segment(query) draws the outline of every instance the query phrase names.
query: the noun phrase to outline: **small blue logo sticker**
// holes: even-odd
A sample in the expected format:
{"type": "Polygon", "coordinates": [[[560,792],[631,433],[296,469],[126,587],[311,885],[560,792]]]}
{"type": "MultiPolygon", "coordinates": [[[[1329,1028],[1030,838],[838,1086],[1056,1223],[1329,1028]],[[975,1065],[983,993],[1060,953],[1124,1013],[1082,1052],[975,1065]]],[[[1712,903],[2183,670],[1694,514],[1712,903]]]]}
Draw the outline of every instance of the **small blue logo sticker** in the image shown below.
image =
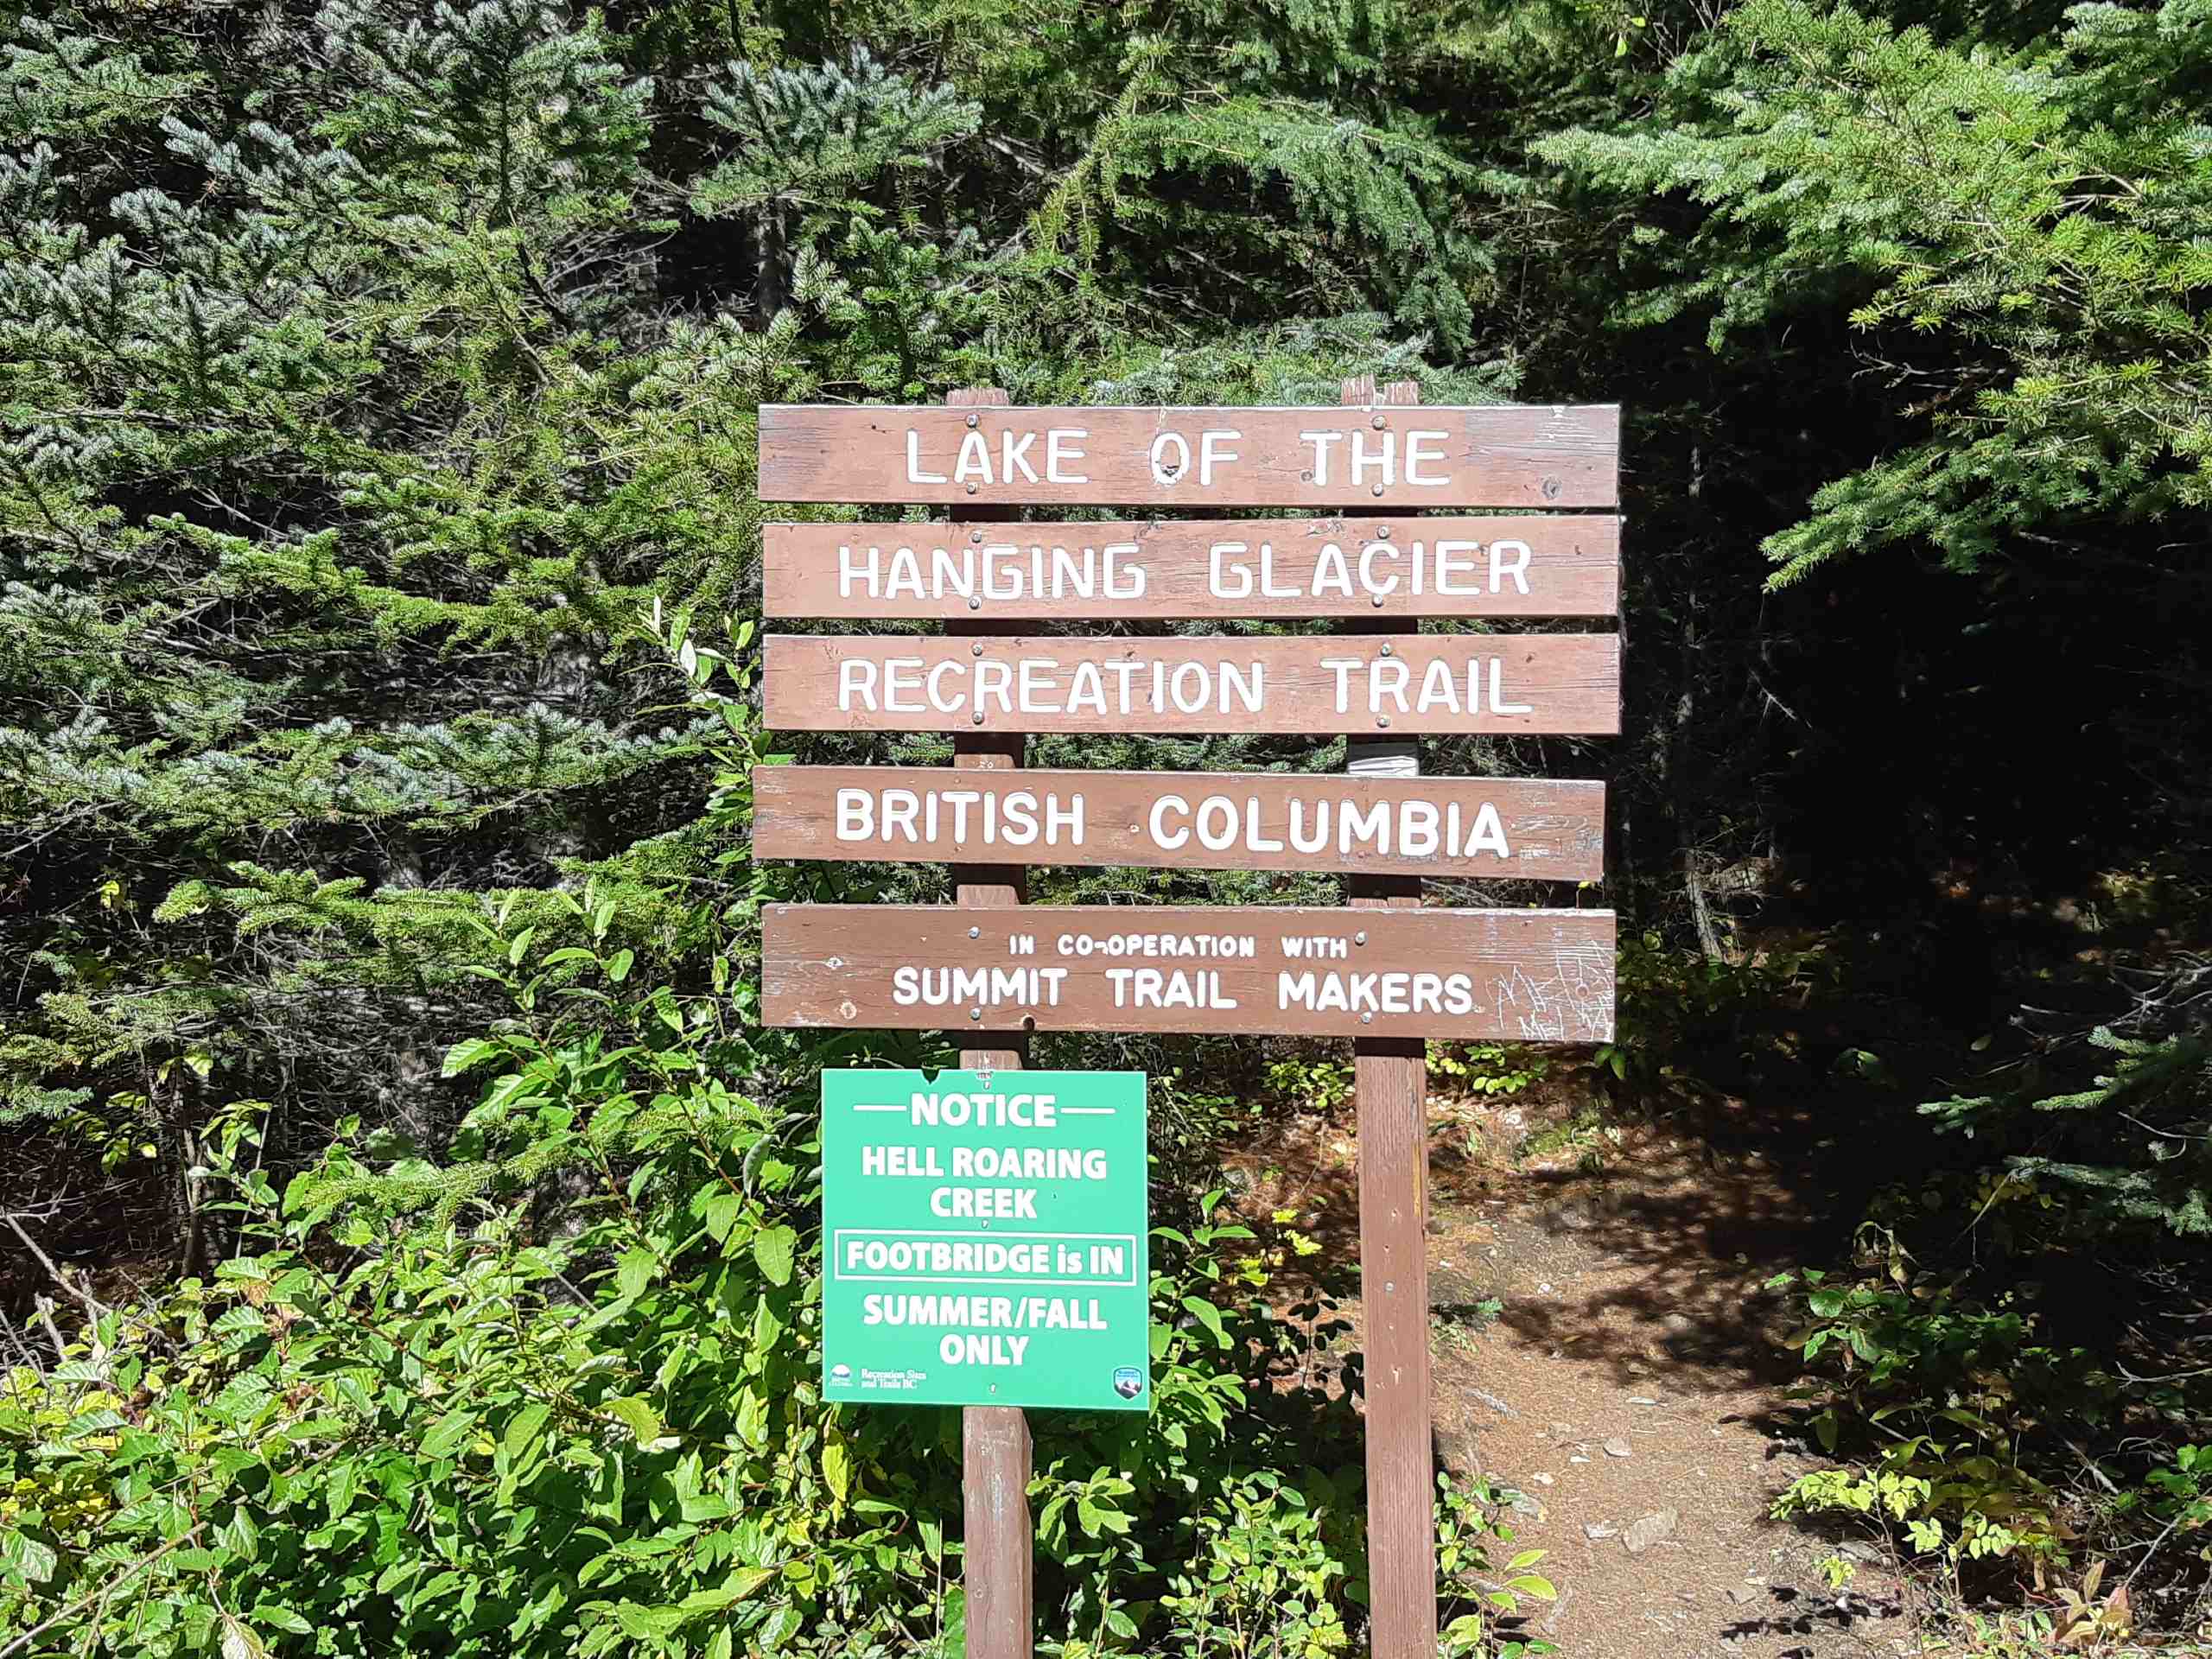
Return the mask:
{"type": "Polygon", "coordinates": [[[830,1381],[834,1383],[842,1384],[850,1382],[852,1376],[852,1370],[848,1364],[840,1363],[832,1367],[830,1373],[830,1381]]]}
{"type": "Polygon", "coordinates": [[[1113,1383],[1116,1393],[1124,1399],[1134,1399],[1143,1391],[1144,1381],[1142,1372],[1137,1367],[1121,1367],[1114,1372],[1113,1383]]]}

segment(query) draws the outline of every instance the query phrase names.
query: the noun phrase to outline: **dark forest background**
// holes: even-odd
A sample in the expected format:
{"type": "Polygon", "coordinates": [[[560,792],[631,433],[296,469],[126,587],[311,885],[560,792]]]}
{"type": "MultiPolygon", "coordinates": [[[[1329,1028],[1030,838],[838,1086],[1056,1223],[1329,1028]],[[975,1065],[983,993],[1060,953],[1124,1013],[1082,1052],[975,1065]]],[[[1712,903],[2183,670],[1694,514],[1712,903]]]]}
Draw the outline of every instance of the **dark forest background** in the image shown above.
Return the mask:
{"type": "MultiPolygon", "coordinates": [[[[763,757],[943,759],[939,741],[784,741],[758,727],[755,410],[762,401],[924,401],[988,384],[1025,403],[1335,403],[1342,376],[1418,378],[1427,402],[1602,401],[1624,404],[1627,708],[1619,741],[1432,743],[1430,771],[1605,777],[1611,796],[1607,902],[1623,917],[1623,1039],[1574,1063],[1606,1112],[1700,1122],[1713,1099],[1820,1116],[1835,1178],[1802,1301],[1806,1424],[1836,1465],[1796,1506],[1878,1525],[1959,1605],[1995,1611],[2108,1558],[2094,1639],[2183,1637],[2201,1613],[2211,1077],[2212,6],[1690,0],[702,0],[607,8],[137,1],[35,8],[0,29],[0,1653],[957,1651],[953,1438],[824,1410],[812,1396],[814,1077],[824,1064],[943,1059],[942,1044],[766,1033],[751,1021],[764,899],[941,897],[941,870],[753,865],[745,769],[763,757]]],[[[1159,1412],[1039,1433],[1040,1602],[1069,1653],[1323,1652],[1360,1637],[1364,1568],[1348,1408],[1255,1384],[1290,1340],[1267,1291],[1284,1240],[1217,1205],[1218,1148],[1328,1046],[1060,1040],[1038,1058],[1158,1075],[1159,1412]]],[[[1340,769],[1340,744],[1037,743],[1043,762],[1340,769]]],[[[1114,871],[1052,875],[1039,898],[1328,897],[1327,882],[1114,871]]],[[[1466,1588],[1504,1569],[1480,1485],[1446,1488],[1447,1562],[1466,1588]]],[[[1451,1641],[1510,1651],[1512,1608],[1469,1593],[1451,1641]]],[[[1537,896],[1459,883],[1457,903],[1537,896]]]]}

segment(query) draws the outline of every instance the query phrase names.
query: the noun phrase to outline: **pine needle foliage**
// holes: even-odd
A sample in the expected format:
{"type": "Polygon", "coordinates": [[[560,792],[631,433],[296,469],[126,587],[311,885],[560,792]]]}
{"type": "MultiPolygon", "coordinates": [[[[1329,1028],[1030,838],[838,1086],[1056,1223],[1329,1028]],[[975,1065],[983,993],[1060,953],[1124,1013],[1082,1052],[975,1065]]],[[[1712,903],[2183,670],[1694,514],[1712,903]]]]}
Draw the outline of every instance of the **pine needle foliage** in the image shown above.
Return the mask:
{"type": "Polygon", "coordinates": [[[2024,51],[1955,46],[1845,6],[1753,0],[1669,73],[1662,114],[1611,130],[1579,130],[1544,142],[1543,156],[1605,186],[1682,198],[1704,210],[1684,233],[1647,224],[1635,240],[1633,259],[1654,276],[1618,313],[1625,325],[1660,323],[1689,308],[1708,313],[1711,346],[1821,302],[1843,301],[1903,381],[1912,376],[1921,435],[1877,463],[1821,489],[1805,521],[1769,541],[1777,583],[1789,583],[1847,551],[1923,544],[1961,571],[1979,569],[2018,533],[2053,524],[2151,521],[2212,501],[2212,257],[2202,232],[2212,213],[2212,142],[2202,122],[2202,48],[2181,46],[2204,22],[2197,0],[2175,0],[2150,12],[2084,6],[2058,37],[2024,51]],[[1916,339],[1943,337],[1958,357],[1930,378],[1909,367],[1916,339]]]}
{"type": "MultiPolygon", "coordinates": [[[[925,399],[980,381],[1036,399],[1136,395],[1170,380],[1201,401],[1255,388],[1328,403],[1342,372],[1405,372],[1470,330],[1482,264],[1452,200],[1469,176],[1427,118],[1395,109],[1377,90],[1424,26],[1398,15],[1338,67],[1323,67],[1357,19],[1298,11],[1276,42],[1219,69],[1230,12],[1127,49],[1072,5],[1019,31],[920,7],[836,39],[703,12],[629,35],[604,16],[531,0],[333,1],[310,16],[181,7],[136,22],[60,11],[7,25],[0,101],[0,824],[31,903],[0,913],[16,1004],[0,1032],[0,1117],[92,1110],[174,1179],[196,1162],[196,1126],[238,1097],[274,1101],[270,1145],[283,1160],[360,1109],[434,1142],[457,1105],[429,1057],[481,1015],[496,918],[524,917],[574,946],[581,920],[557,903],[588,884],[615,906],[604,927],[687,992],[727,984],[756,879],[731,852],[709,741],[734,712],[702,704],[669,654],[747,619],[762,512],[750,489],[759,403],[855,396],[925,399]],[[1244,270],[1226,302],[1241,331],[1188,352],[1196,251],[1244,270]],[[672,41],[719,37],[735,59],[656,58],[672,41]],[[1089,245],[1051,228],[1063,210],[1100,229],[1089,245]],[[1126,89],[1099,72],[1122,59],[1143,67],[1126,89]],[[1348,326],[1305,320],[1317,305],[1358,314],[1348,326]]],[[[930,872],[874,874],[870,892],[924,891],[930,872]]]]}

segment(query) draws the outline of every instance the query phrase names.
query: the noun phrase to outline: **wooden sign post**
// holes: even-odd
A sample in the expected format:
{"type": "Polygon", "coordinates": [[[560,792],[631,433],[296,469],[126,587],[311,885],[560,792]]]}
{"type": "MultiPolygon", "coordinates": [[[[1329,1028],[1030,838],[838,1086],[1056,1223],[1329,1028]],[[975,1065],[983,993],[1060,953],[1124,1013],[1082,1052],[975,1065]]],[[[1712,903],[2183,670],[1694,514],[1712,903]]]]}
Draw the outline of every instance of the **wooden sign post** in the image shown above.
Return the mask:
{"type": "MultiPolygon", "coordinates": [[[[1358,1037],[1354,1042],[1362,1307],[1364,1334],[1366,1446],[1371,1650],[1375,1659],[1433,1659],[1438,1631],[1427,1251],[1426,1045],[1422,1037],[1358,1037]]],[[[1365,730],[1347,743],[1347,769],[1356,776],[1409,778],[1420,774],[1419,747],[1410,738],[1384,742],[1365,730]]],[[[1421,876],[1379,873],[1349,878],[1349,902],[1357,908],[1420,909],[1421,876]]],[[[1418,621],[1354,622],[1357,632],[1408,640],[1418,635],[1418,621]]],[[[1357,408],[1376,404],[1372,376],[1345,382],[1342,402],[1357,408]]],[[[1397,407],[1418,403],[1418,385],[1398,381],[1382,401],[1397,407]]]]}
{"type": "MultiPolygon", "coordinates": [[[[766,724],[786,730],[953,733],[953,773],[885,766],[755,771],[756,856],[950,863],[956,906],[771,906],[763,917],[762,1019],[772,1026],[957,1030],[969,1071],[1020,1069],[1033,1029],[1351,1037],[1358,1122],[1372,1653],[1379,1659],[1430,1659],[1438,1638],[1426,1236],[1426,1040],[1459,1037],[1599,1044],[1613,1037],[1615,925],[1609,911],[1425,908],[1425,875],[1586,881],[1603,874],[1602,785],[1421,776],[1421,734],[1610,734],[1619,729],[1620,639],[1617,632],[1421,632],[1423,618],[1612,616],[1618,604],[1619,524],[1617,505],[1618,410],[1605,406],[1422,408],[1414,385],[1357,379],[1335,409],[1013,409],[996,388],[952,393],[946,408],[764,407],[759,487],[764,500],[943,503],[961,514],[953,523],[772,524],[765,530],[766,613],[772,617],[944,622],[942,637],[775,634],[765,643],[766,724]],[[1341,872],[1349,907],[1022,906],[1027,867],[1055,864],[1341,872]],[[1025,770],[1027,733],[1346,735],[1346,776],[1025,770]],[[1106,637],[1023,633],[1021,622],[1341,619],[1338,635],[1106,637]],[[1019,508],[1183,505],[1217,512],[1203,520],[1016,522],[1019,508]],[[1224,507],[1292,511],[1283,517],[1218,517],[1224,507]]],[[[968,1651],[977,1659],[1027,1659],[1033,1650],[1029,1426],[1020,1408],[966,1407],[963,1423],[968,1651]]]]}
{"type": "MultiPolygon", "coordinates": [[[[970,1659],[1031,1659],[1033,1645],[1033,1529],[1027,1496],[1033,1465],[1032,1438],[1025,1413],[1019,1408],[969,1406],[963,1408],[963,1577],[970,1659]]],[[[1019,864],[957,864],[953,870],[957,905],[963,909],[999,910],[1020,906],[1026,899],[1026,870],[1019,864]]],[[[1005,772],[1026,766],[1026,736],[1018,731],[956,732],[954,767],[962,772],[1005,772]]],[[[970,1036],[960,1056],[963,1069],[982,1071],[1019,1070],[1027,1064],[1027,1039],[1019,1030],[970,1036]]],[[[1002,388],[975,388],[951,392],[946,401],[954,408],[1002,407],[1010,401],[1002,388]]],[[[951,632],[975,626],[955,621],[951,632]]]]}

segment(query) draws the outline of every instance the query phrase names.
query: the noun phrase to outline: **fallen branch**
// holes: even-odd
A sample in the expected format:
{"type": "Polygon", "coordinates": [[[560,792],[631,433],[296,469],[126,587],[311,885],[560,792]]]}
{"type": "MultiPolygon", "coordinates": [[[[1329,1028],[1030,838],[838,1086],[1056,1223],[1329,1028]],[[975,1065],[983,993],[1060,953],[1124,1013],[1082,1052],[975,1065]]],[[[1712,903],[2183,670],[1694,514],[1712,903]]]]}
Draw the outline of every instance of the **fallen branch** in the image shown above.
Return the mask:
{"type": "Polygon", "coordinates": [[[11,1212],[0,1212],[0,1217],[60,1287],[84,1306],[89,1321],[96,1324],[101,1315],[109,1310],[92,1293],[88,1287],[79,1284],[41,1249],[22,1224],[21,1217],[11,1212]]]}

